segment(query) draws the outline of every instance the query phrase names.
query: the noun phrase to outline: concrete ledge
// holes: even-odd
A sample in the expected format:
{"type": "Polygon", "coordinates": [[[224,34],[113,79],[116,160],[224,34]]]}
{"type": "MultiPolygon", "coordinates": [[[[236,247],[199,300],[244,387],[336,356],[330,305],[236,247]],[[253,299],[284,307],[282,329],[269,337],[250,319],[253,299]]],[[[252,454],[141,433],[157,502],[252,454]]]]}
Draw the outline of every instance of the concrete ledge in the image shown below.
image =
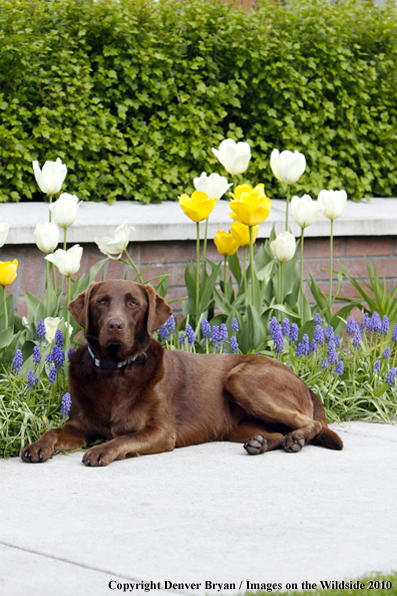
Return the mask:
{"type": "MultiPolygon", "coordinates": [[[[134,201],[121,201],[113,204],[85,202],[80,205],[75,223],[68,231],[68,243],[82,243],[93,242],[95,237],[112,236],[116,227],[125,221],[136,229],[131,235],[131,241],[156,241],[191,240],[196,238],[196,226],[184,215],[177,202],[166,201],[160,204],[145,205],[134,201]]],[[[335,236],[395,236],[397,231],[397,198],[374,198],[369,202],[363,201],[359,203],[348,201],[344,215],[335,222],[334,229],[335,236]]],[[[34,244],[34,229],[38,223],[48,222],[48,203],[7,203],[0,206],[0,222],[6,222],[11,226],[6,244],[34,244]]],[[[259,237],[268,238],[275,223],[277,233],[284,231],[286,200],[272,199],[272,208],[269,218],[260,226],[259,237]]],[[[229,231],[231,220],[228,216],[229,210],[228,200],[220,200],[211,215],[209,222],[209,238],[213,238],[218,229],[229,231]]],[[[330,221],[323,217],[305,231],[305,237],[328,237],[330,232],[330,221]]],[[[291,230],[296,236],[300,236],[300,230],[290,213],[290,222],[291,230]]],[[[201,234],[204,235],[204,225],[201,225],[201,234]]]]}

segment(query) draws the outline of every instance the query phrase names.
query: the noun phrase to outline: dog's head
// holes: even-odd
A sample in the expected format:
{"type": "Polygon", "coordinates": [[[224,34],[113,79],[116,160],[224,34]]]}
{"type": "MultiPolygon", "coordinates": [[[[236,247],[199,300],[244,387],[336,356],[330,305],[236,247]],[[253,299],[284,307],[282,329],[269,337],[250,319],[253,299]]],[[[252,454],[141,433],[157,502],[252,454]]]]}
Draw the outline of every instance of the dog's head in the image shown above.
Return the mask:
{"type": "Polygon", "coordinates": [[[132,357],[145,349],[148,344],[151,334],[162,326],[167,320],[172,312],[171,308],[155,291],[150,285],[143,285],[130,281],[109,280],[104,282],[92,282],[87,290],[79,295],[69,304],[68,308],[75,321],[84,328],[87,339],[97,353],[96,356],[116,360],[122,360],[132,357]]]}

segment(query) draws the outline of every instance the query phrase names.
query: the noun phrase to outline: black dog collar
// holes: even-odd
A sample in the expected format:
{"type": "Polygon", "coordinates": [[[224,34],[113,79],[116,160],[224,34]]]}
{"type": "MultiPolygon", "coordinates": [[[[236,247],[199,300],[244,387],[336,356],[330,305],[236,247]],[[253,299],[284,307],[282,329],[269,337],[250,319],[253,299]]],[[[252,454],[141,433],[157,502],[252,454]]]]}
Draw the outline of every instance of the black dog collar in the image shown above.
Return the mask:
{"type": "Polygon", "coordinates": [[[88,351],[94,362],[95,366],[102,369],[112,370],[119,369],[129,364],[134,363],[140,356],[144,357],[143,363],[147,358],[147,353],[139,354],[133,358],[128,359],[122,362],[115,363],[110,361],[106,359],[100,359],[96,357],[89,345],[87,345],[88,351]]]}

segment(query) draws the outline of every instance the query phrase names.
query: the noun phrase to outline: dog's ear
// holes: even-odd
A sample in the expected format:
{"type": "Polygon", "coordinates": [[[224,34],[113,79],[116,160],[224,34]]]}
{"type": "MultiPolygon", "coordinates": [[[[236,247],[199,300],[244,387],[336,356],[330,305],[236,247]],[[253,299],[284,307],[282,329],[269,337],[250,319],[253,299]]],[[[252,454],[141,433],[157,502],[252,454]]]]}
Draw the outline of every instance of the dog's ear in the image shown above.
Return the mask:
{"type": "Polygon", "coordinates": [[[144,285],[148,299],[147,329],[148,334],[150,335],[164,325],[172,313],[171,307],[167,304],[163,298],[158,295],[150,284],[144,285]]]}
{"type": "Polygon", "coordinates": [[[75,321],[86,331],[88,330],[89,318],[89,305],[91,293],[93,289],[97,282],[92,282],[88,288],[85,292],[81,293],[72,301],[68,304],[68,309],[72,316],[75,321]]]}

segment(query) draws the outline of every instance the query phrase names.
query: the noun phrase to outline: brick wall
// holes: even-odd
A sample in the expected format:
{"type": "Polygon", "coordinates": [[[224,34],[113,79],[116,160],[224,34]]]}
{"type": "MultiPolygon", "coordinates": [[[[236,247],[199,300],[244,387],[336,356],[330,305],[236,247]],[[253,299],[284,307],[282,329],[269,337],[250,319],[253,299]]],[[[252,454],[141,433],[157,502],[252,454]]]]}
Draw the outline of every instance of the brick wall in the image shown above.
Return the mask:
{"type": "MultiPolygon", "coordinates": [[[[184,272],[187,259],[195,260],[195,241],[169,241],[167,242],[143,242],[130,244],[130,255],[140,269],[149,266],[143,276],[145,281],[163,273],[168,273],[168,300],[183,298],[186,294],[184,283],[184,272]]],[[[376,265],[378,274],[384,273],[388,284],[393,286],[397,284],[397,237],[365,237],[334,238],[334,270],[338,269],[338,259],[352,276],[367,279],[365,256],[376,265]]],[[[45,263],[42,253],[33,245],[18,246],[6,245],[0,251],[0,261],[19,259],[18,276],[15,282],[5,289],[7,294],[13,292],[15,309],[18,315],[26,315],[26,305],[24,301],[24,292],[28,291],[40,297],[44,297],[45,281],[45,263]]],[[[304,246],[304,275],[313,274],[324,292],[328,292],[329,242],[328,238],[306,238],[304,246]]],[[[132,269],[116,261],[109,261],[103,270],[106,279],[116,278],[122,279],[127,270],[127,278],[132,279],[135,275],[132,269]]],[[[86,273],[92,265],[103,257],[95,244],[86,244],[79,273],[86,273]]],[[[356,292],[349,282],[343,281],[342,297],[353,298],[356,292]]],[[[219,261],[219,256],[212,241],[209,240],[207,254],[212,261],[219,261]]],[[[181,310],[180,303],[176,303],[173,308],[176,313],[181,310]]],[[[102,272],[97,279],[101,279],[102,272]]]]}

